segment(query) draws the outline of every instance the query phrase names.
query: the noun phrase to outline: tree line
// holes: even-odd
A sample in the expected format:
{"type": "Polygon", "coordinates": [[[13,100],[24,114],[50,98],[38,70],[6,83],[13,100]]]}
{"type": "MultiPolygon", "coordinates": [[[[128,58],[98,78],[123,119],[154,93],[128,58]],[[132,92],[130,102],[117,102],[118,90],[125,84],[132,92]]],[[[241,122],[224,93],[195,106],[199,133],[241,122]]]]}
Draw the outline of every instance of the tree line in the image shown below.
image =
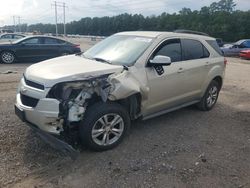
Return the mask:
{"type": "MultiPolygon", "coordinates": [[[[190,8],[183,8],[177,13],[169,14],[165,12],[160,15],[144,16],[140,14],[127,14],[127,13],[115,16],[96,17],[92,18],[88,17],[80,19],[81,20],[71,22],[66,24],[67,34],[94,35],[108,36],[116,32],[137,30],[158,31],[173,31],[179,29],[186,29],[204,32],[214,37],[221,38],[225,41],[232,42],[244,38],[250,38],[250,11],[245,11],[235,10],[236,5],[233,0],[221,0],[218,2],[214,2],[209,6],[202,7],[201,9],[192,11],[190,8]]],[[[55,33],[55,24],[46,24],[38,23],[40,24],[27,25],[23,25],[21,29],[29,31],[38,31],[42,33],[55,33]]],[[[63,25],[59,23],[58,28],[59,33],[63,33],[63,25]]]]}

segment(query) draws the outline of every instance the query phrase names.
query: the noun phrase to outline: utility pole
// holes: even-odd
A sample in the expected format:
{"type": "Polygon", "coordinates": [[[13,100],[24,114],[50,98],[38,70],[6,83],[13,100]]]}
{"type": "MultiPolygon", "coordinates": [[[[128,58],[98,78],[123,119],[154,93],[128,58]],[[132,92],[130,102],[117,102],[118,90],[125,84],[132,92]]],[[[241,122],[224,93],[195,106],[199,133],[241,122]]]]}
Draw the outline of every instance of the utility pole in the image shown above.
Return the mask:
{"type": "Polygon", "coordinates": [[[14,32],[16,32],[15,17],[14,15],[13,17],[14,28],[14,32]]]}
{"type": "Polygon", "coordinates": [[[54,4],[55,2],[54,7],[55,5],[55,18],[56,32],[56,36],[58,36],[58,32],[57,23],[57,2],[55,0],[54,4]]]}
{"type": "Polygon", "coordinates": [[[56,36],[58,36],[58,28],[57,24],[58,20],[57,9],[57,7],[62,7],[63,9],[63,20],[64,24],[63,22],[64,26],[64,36],[66,36],[66,23],[65,8],[67,7],[64,2],[60,2],[54,1],[55,2],[51,5],[55,7],[55,18],[56,32],[56,36]]]}
{"type": "Polygon", "coordinates": [[[20,33],[21,31],[21,26],[20,21],[21,17],[20,16],[16,17],[18,18],[18,27],[20,33]]]}
{"type": "Polygon", "coordinates": [[[65,3],[63,1],[63,12],[64,18],[63,16],[64,20],[64,37],[66,37],[66,31],[65,18],[65,3]]]}

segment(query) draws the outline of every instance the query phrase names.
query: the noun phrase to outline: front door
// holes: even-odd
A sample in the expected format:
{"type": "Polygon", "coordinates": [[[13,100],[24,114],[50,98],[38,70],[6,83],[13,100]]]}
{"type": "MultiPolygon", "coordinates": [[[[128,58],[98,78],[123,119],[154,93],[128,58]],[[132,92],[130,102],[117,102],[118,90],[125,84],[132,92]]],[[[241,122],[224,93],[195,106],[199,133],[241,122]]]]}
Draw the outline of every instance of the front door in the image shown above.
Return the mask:
{"type": "Polygon", "coordinates": [[[169,39],[162,43],[155,51],[150,58],[152,60],[154,56],[159,55],[167,56],[171,58],[171,64],[167,66],[149,67],[146,68],[147,75],[149,87],[150,91],[149,92],[147,104],[146,115],[154,113],[180,104],[184,102],[183,99],[183,95],[185,92],[185,71],[183,66],[181,44],[180,39],[169,39]]]}
{"type": "Polygon", "coordinates": [[[43,52],[41,50],[41,38],[39,37],[33,37],[31,38],[30,38],[21,42],[21,43],[16,44],[16,54],[19,59],[25,61],[38,61],[43,59],[40,57],[44,56],[43,52]]]}

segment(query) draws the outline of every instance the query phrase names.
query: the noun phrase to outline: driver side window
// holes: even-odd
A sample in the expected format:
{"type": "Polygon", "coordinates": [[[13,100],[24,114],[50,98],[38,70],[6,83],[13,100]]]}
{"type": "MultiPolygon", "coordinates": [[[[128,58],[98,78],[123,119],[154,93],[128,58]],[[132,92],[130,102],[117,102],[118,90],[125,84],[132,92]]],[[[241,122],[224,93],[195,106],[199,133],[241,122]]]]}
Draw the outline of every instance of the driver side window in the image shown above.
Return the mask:
{"type": "Polygon", "coordinates": [[[171,58],[171,62],[177,62],[182,60],[181,45],[180,40],[178,39],[171,39],[162,43],[156,50],[153,54],[152,58],[158,55],[167,56],[171,58]]]}

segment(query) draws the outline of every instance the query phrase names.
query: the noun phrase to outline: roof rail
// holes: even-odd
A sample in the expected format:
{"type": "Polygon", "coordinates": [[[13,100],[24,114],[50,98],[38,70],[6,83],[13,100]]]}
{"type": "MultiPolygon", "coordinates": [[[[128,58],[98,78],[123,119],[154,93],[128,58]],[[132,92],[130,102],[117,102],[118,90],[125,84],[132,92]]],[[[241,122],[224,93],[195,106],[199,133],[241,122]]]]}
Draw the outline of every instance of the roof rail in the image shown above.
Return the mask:
{"type": "Polygon", "coordinates": [[[181,33],[194,34],[206,36],[210,36],[206,33],[197,31],[187,30],[180,29],[178,30],[173,31],[176,33],[181,33]]]}

